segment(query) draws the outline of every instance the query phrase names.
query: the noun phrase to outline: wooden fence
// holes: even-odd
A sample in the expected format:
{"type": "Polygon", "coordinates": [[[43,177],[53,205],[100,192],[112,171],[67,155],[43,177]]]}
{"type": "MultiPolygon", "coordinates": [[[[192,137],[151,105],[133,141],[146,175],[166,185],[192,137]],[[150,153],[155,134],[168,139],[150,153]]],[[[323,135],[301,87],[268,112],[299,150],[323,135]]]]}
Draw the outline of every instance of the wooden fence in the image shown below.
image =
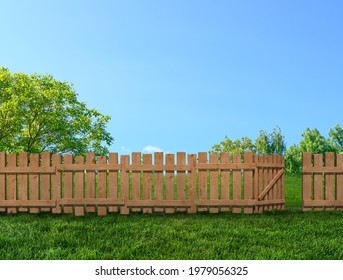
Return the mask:
{"type": "Polygon", "coordinates": [[[343,209],[343,154],[337,154],[335,159],[335,153],[330,152],[324,154],[324,159],[322,154],[303,153],[303,210],[325,210],[343,209]]]}
{"type": "Polygon", "coordinates": [[[144,213],[160,212],[173,213],[177,211],[185,211],[189,213],[204,211],[215,213],[222,211],[231,211],[235,213],[256,213],[284,208],[284,158],[277,155],[268,155],[258,156],[246,151],[243,158],[238,154],[231,155],[227,153],[209,154],[202,152],[197,155],[180,152],[175,155],[158,152],[151,154],[132,153],[132,158],[128,155],[122,155],[119,162],[117,153],[109,153],[108,157],[104,156],[95,157],[94,153],[88,153],[85,158],[81,156],[51,154],[47,152],[36,154],[19,153],[18,155],[0,152],[0,211],[10,213],[25,212],[36,213],[48,211],[55,213],[73,213],[78,216],[83,216],[85,212],[96,212],[100,215],[105,215],[109,212],[119,212],[123,214],[140,211],[144,213]]]}

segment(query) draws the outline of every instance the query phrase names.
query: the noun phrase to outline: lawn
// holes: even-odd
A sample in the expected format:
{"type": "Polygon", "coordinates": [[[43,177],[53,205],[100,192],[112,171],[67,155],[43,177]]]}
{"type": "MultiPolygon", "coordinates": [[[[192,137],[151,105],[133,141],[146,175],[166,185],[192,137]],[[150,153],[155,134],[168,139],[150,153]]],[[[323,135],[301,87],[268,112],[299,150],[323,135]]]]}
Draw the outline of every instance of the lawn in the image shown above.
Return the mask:
{"type": "Polygon", "coordinates": [[[105,217],[98,217],[94,214],[88,214],[84,217],[76,217],[72,215],[33,214],[0,215],[0,259],[160,259],[343,259],[343,211],[331,212],[312,211],[302,213],[301,208],[301,177],[286,176],[286,210],[268,213],[251,215],[224,213],[214,214],[204,213],[191,215],[187,214],[131,214],[127,216],[116,214],[109,215],[105,217]]]}

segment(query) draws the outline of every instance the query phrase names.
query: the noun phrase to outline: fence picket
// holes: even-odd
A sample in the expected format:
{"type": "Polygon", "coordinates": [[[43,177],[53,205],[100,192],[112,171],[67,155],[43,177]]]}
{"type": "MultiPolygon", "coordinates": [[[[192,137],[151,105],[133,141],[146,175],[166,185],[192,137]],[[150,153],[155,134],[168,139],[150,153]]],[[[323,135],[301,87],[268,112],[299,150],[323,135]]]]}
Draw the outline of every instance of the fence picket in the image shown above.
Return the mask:
{"type": "MultiPolygon", "coordinates": [[[[175,199],[174,194],[175,196],[174,187],[174,171],[166,171],[166,199],[169,200],[173,200],[175,199]]],[[[169,164],[173,165],[175,162],[174,158],[174,154],[166,154],[166,162],[167,166],[169,164]]],[[[169,207],[165,209],[166,214],[167,213],[174,213],[174,208],[169,207]]]]}
{"type": "MultiPolygon", "coordinates": [[[[323,174],[321,173],[315,173],[314,176],[314,192],[313,194],[314,200],[323,200],[323,184],[322,186],[323,180],[323,174]]],[[[314,157],[314,167],[322,167],[323,165],[323,158],[322,154],[315,154],[314,157]]],[[[314,207],[314,210],[323,210],[323,207],[314,207]]]]}
{"type": "MultiPolygon", "coordinates": [[[[17,182],[16,178],[16,174],[9,174],[8,177],[8,183],[7,200],[15,200],[17,199],[16,194],[17,193],[16,186],[17,182]]],[[[7,161],[7,166],[10,167],[15,167],[16,165],[16,154],[8,154],[7,161]]],[[[7,213],[17,213],[17,208],[8,208],[7,211],[7,213]]]]}
{"type": "MultiPolygon", "coordinates": [[[[52,193],[51,195],[53,200],[57,200],[61,199],[62,183],[62,177],[61,172],[58,172],[58,171],[54,174],[52,174],[51,179],[52,185],[51,187],[52,193]]],[[[60,154],[53,154],[52,157],[52,166],[55,167],[60,164],[61,164],[61,160],[62,158],[60,154]]],[[[52,209],[52,212],[55,213],[61,213],[61,208],[60,206],[56,206],[58,207],[52,209]]]]}
{"type": "MultiPolygon", "coordinates": [[[[140,184],[141,180],[141,171],[139,171],[135,170],[137,171],[132,171],[132,200],[140,200],[141,198],[140,184]]],[[[132,164],[139,165],[141,164],[141,153],[139,152],[133,152],[132,155],[132,164]]],[[[141,211],[141,208],[135,208],[131,209],[132,212],[136,212],[141,211]]]]}
{"type": "MultiPolygon", "coordinates": [[[[199,170],[198,171],[198,194],[199,200],[207,200],[207,170],[201,169],[199,170]]],[[[207,153],[205,152],[199,152],[198,155],[198,164],[207,163],[207,153]]],[[[202,211],[206,211],[209,209],[206,207],[198,207],[198,211],[200,212],[202,211]]]]}
{"type": "Polygon", "coordinates": [[[188,208],[188,213],[192,214],[196,213],[196,208],[195,204],[196,198],[196,156],[195,154],[191,154],[189,155],[188,156],[188,164],[191,168],[191,170],[188,174],[188,200],[190,201],[191,205],[189,209],[188,208]]]}
{"type": "MultiPolygon", "coordinates": [[[[96,190],[96,180],[95,171],[91,170],[87,170],[86,173],[86,198],[95,198],[96,190]]],[[[87,153],[86,156],[86,164],[88,165],[92,164],[96,164],[95,155],[95,153],[87,153]]],[[[87,206],[86,208],[86,212],[95,212],[96,210],[95,206],[87,206]]]]}
{"type": "MultiPolygon", "coordinates": [[[[82,170],[78,171],[75,171],[75,197],[76,199],[80,199],[84,198],[84,171],[82,170]]],[[[84,216],[84,206],[76,206],[75,209],[75,215],[78,216],[84,216]]],[[[82,156],[76,156],[75,159],[75,164],[80,165],[84,165],[84,157],[82,156]]]]}
{"type": "MultiPolygon", "coordinates": [[[[229,200],[230,198],[229,194],[230,188],[230,171],[228,170],[221,170],[220,175],[221,185],[220,194],[221,192],[220,199],[223,200],[229,200]]],[[[229,153],[221,153],[220,156],[220,162],[224,164],[230,163],[229,153]]],[[[230,209],[230,208],[224,206],[219,209],[224,212],[231,210],[230,209]]]]}
{"type": "MultiPolygon", "coordinates": [[[[210,178],[210,200],[218,200],[218,170],[210,170],[209,174],[210,178]]],[[[212,163],[218,163],[218,154],[210,154],[210,157],[209,162],[212,163]]],[[[210,207],[209,212],[212,213],[218,213],[218,207],[210,207]]]]}
{"type": "MultiPolygon", "coordinates": [[[[240,200],[241,198],[241,191],[242,193],[241,186],[241,176],[242,178],[241,170],[233,170],[233,193],[233,200],[240,200]]],[[[233,154],[232,158],[232,162],[235,163],[240,163],[241,161],[241,155],[239,154],[233,154]]],[[[241,207],[232,207],[232,213],[241,213],[241,207]]]]}
{"type": "MultiPolygon", "coordinates": [[[[155,200],[160,201],[162,201],[164,198],[164,192],[163,175],[163,171],[155,171],[154,175],[154,179],[155,189],[154,188],[155,196],[155,200]]],[[[155,152],[154,155],[154,164],[157,165],[162,165],[163,163],[163,152],[155,152]]],[[[153,210],[156,212],[161,212],[165,210],[162,208],[157,207],[153,210]]]]}
{"type": "MultiPolygon", "coordinates": [[[[248,200],[250,200],[254,198],[253,181],[253,170],[245,170],[244,173],[244,200],[250,199],[248,200]]],[[[253,156],[252,152],[245,152],[244,155],[244,163],[253,163],[253,156]]],[[[253,207],[249,206],[245,206],[244,209],[244,213],[250,214],[253,213],[253,207]]]]}
{"type": "MultiPolygon", "coordinates": [[[[335,189],[334,174],[330,173],[326,174],[325,175],[325,200],[327,200],[331,202],[334,202],[335,198],[335,189]]],[[[334,153],[332,152],[327,152],[329,153],[325,153],[325,166],[328,167],[334,167],[334,153]]],[[[334,210],[334,207],[326,207],[326,210],[334,210]]]]}
{"type": "MultiPolygon", "coordinates": [[[[185,200],[186,198],[186,172],[184,171],[177,171],[177,200],[185,200]]],[[[185,166],[186,164],[186,153],[182,152],[178,152],[177,155],[177,165],[180,166],[185,166]]],[[[187,209],[183,208],[179,208],[181,207],[177,208],[177,211],[184,211],[187,209]]]]}
{"type": "MultiPolygon", "coordinates": [[[[26,174],[18,174],[18,186],[19,200],[28,200],[28,175],[26,174]]],[[[26,152],[20,152],[18,156],[19,158],[19,166],[22,167],[27,167],[28,165],[28,153],[26,152]]],[[[21,207],[17,210],[20,212],[27,212],[28,210],[29,209],[25,207],[21,207]]]]}
{"type": "MultiPolygon", "coordinates": [[[[108,194],[109,198],[117,199],[118,197],[118,171],[109,171],[109,192],[108,194]]],[[[118,153],[109,153],[109,164],[118,164],[118,153]]],[[[118,212],[118,207],[116,206],[110,206],[108,210],[110,212],[118,212]]]]}
{"type": "MultiPolygon", "coordinates": [[[[106,198],[107,196],[107,171],[105,170],[100,170],[102,171],[98,171],[98,197],[101,198],[106,198]]],[[[98,206],[97,212],[98,214],[98,216],[103,216],[107,215],[107,206],[98,206]]],[[[98,156],[98,164],[106,164],[106,156],[98,156]]]]}
{"type": "MultiPolygon", "coordinates": [[[[0,173],[0,201],[4,201],[6,198],[6,175],[2,173],[0,173]]],[[[0,152],[0,169],[5,167],[6,157],[6,156],[5,152],[0,152]]],[[[0,212],[3,212],[7,210],[4,208],[0,208],[0,212]]]]}
{"type": "MultiPolygon", "coordinates": [[[[152,171],[144,171],[143,174],[143,200],[151,200],[152,184],[152,171]]],[[[152,155],[150,154],[143,154],[143,165],[146,165],[151,166],[152,164],[152,155]]],[[[143,213],[152,213],[152,208],[143,208],[143,213]]]]}
{"type": "MultiPolygon", "coordinates": [[[[337,196],[337,200],[339,201],[343,201],[343,174],[341,173],[340,173],[335,176],[337,176],[336,178],[337,196]]],[[[336,157],[337,164],[336,162],[337,167],[343,167],[343,154],[337,154],[337,159],[336,157]]],[[[342,210],[343,208],[343,202],[342,205],[338,207],[335,208],[338,209],[342,210]]]]}
{"type": "MultiPolygon", "coordinates": [[[[50,174],[42,174],[41,177],[41,196],[40,196],[42,200],[50,200],[51,191],[50,190],[50,174]]],[[[44,167],[50,167],[50,159],[51,155],[50,152],[42,152],[41,155],[41,166],[44,167]]],[[[43,212],[50,211],[52,210],[49,208],[41,208],[42,213],[43,212]]]]}
{"type": "MultiPolygon", "coordinates": [[[[311,193],[312,195],[312,174],[307,173],[303,173],[303,211],[310,210],[311,210],[311,207],[304,204],[304,201],[307,201],[312,200],[311,193]]],[[[312,167],[312,153],[309,153],[307,152],[302,155],[303,168],[312,167]]]]}
{"type": "MultiPolygon", "coordinates": [[[[65,170],[64,173],[64,196],[62,197],[69,199],[71,199],[73,194],[73,174],[72,170],[68,171],[65,170]]],[[[72,164],[73,160],[73,158],[71,154],[65,154],[64,157],[64,164],[72,164]]],[[[64,206],[63,210],[65,214],[66,213],[73,213],[73,207],[71,206],[64,206]]]]}
{"type": "MultiPolygon", "coordinates": [[[[128,166],[129,166],[130,159],[129,155],[121,155],[121,159],[120,160],[122,168],[121,167],[120,180],[120,196],[122,200],[127,201],[129,198],[129,191],[130,183],[128,166]]],[[[129,208],[125,205],[120,207],[120,213],[125,215],[129,214],[129,208]]]]}

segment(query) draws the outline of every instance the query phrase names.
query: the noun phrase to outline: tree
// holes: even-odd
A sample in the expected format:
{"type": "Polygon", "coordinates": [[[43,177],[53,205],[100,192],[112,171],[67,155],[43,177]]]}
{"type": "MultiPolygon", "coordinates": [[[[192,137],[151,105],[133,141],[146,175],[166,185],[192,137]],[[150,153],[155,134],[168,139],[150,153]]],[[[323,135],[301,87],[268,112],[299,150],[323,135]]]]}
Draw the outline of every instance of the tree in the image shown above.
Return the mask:
{"type": "Polygon", "coordinates": [[[301,173],[302,163],[302,152],[299,146],[297,145],[291,145],[287,150],[285,154],[285,165],[286,173],[291,174],[299,174],[301,173]]]}
{"type": "Polygon", "coordinates": [[[284,134],[283,136],[281,130],[279,127],[275,127],[277,128],[274,128],[273,132],[268,134],[267,132],[263,131],[259,131],[259,135],[256,139],[254,144],[256,148],[257,153],[260,154],[278,154],[283,156],[285,154],[286,150],[286,146],[284,134]]]}
{"type": "Polygon", "coordinates": [[[337,153],[343,153],[343,129],[338,124],[332,129],[330,129],[329,134],[328,144],[329,144],[331,150],[337,153]]]}
{"type": "Polygon", "coordinates": [[[302,134],[303,138],[300,142],[300,150],[303,152],[309,152],[317,154],[322,154],[326,152],[332,151],[328,142],[320,133],[317,128],[310,130],[312,129],[307,128],[306,129],[302,134]]]}
{"type": "Polygon", "coordinates": [[[0,150],[10,153],[16,153],[20,151],[25,151],[31,153],[40,153],[43,151],[49,151],[55,153],[72,153],[77,155],[92,151],[99,155],[108,154],[108,149],[106,145],[111,145],[113,139],[109,132],[105,130],[111,116],[103,115],[96,109],[88,109],[85,103],[77,100],[77,95],[73,89],[72,84],[55,80],[51,75],[46,75],[36,74],[28,75],[21,73],[17,73],[11,74],[8,69],[0,67],[0,150]]]}
{"type": "Polygon", "coordinates": [[[210,153],[213,153],[228,152],[232,154],[241,154],[241,155],[246,151],[251,151],[255,152],[255,147],[252,142],[250,138],[246,137],[242,137],[241,139],[237,139],[233,141],[226,136],[225,137],[223,141],[222,141],[218,144],[213,145],[211,150],[210,153]]]}

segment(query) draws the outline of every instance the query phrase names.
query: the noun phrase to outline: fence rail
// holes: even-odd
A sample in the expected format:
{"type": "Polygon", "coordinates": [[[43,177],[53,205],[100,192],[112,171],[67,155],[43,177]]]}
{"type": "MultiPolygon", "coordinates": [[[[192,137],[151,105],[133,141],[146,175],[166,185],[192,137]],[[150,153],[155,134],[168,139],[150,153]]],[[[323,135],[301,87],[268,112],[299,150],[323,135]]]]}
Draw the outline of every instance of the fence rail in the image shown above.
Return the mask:
{"type": "Polygon", "coordinates": [[[144,213],[160,212],[173,213],[177,211],[192,213],[207,211],[214,213],[222,211],[231,211],[235,213],[256,213],[284,208],[284,158],[277,155],[269,155],[257,156],[247,151],[242,158],[239,154],[230,155],[226,153],[208,155],[207,153],[189,154],[180,151],[175,155],[158,152],[151,154],[132,153],[132,156],[122,155],[119,162],[118,153],[111,153],[107,156],[95,157],[94,153],[88,153],[86,157],[45,153],[28,155],[27,153],[7,154],[0,152],[0,211],[10,213],[25,212],[36,213],[50,211],[54,213],[73,213],[78,216],[83,216],[85,212],[96,212],[100,215],[106,215],[110,212],[119,212],[123,214],[140,211],[144,213]]]}
{"type": "Polygon", "coordinates": [[[323,155],[321,154],[303,153],[303,211],[312,210],[328,210],[343,209],[343,154],[338,154],[336,155],[332,152],[328,152],[323,155]]]}

